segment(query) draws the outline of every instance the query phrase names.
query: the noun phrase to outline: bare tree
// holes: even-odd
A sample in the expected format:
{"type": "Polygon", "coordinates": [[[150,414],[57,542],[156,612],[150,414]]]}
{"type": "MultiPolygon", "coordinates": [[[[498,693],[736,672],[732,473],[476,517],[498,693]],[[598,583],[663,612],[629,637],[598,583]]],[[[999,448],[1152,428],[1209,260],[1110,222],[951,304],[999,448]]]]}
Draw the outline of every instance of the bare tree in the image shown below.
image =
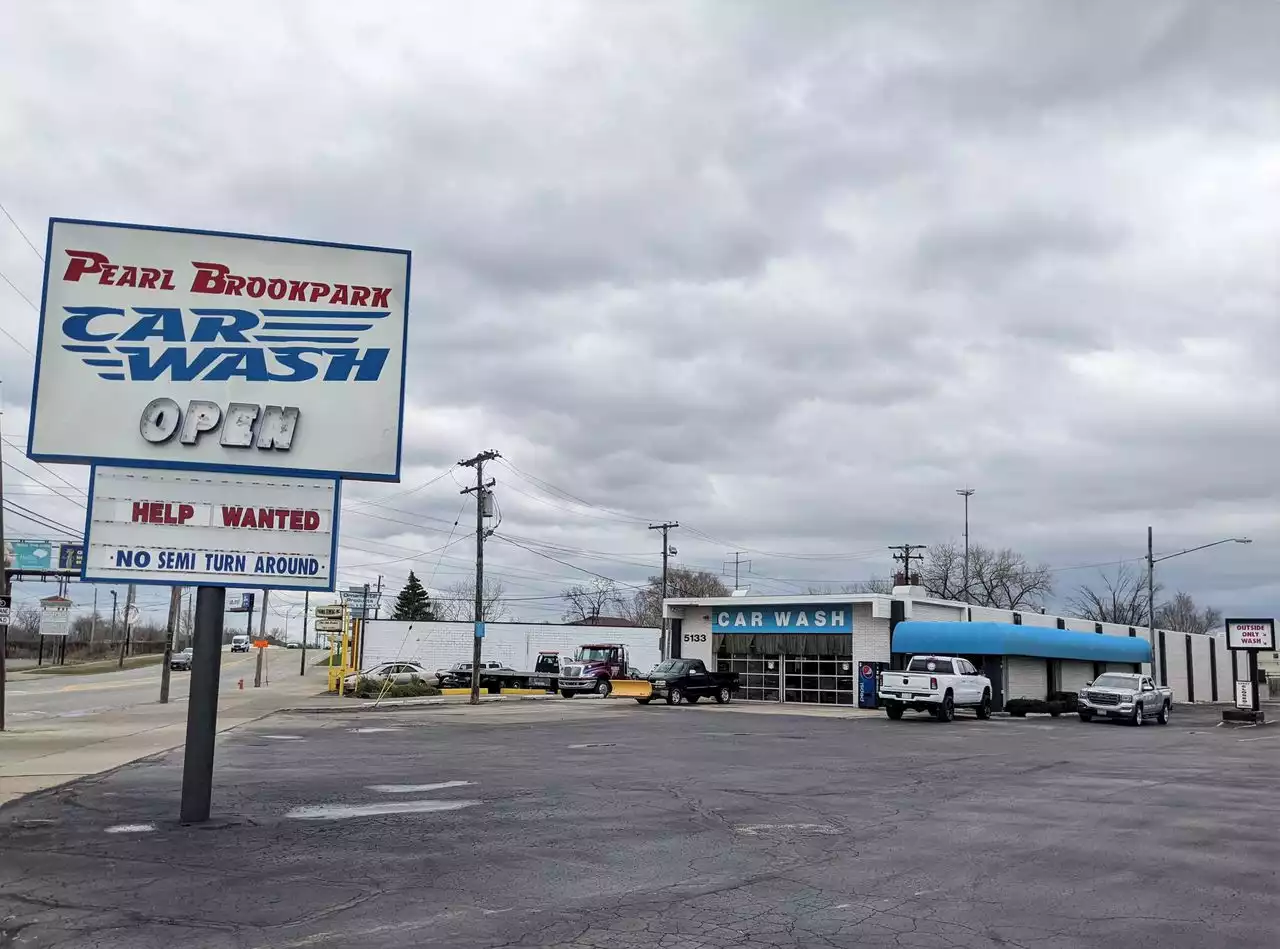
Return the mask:
{"type": "MultiPolygon", "coordinates": [[[[432,597],[437,618],[441,620],[464,622],[475,621],[475,582],[473,578],[461,580],[445,588],[443,595],[432,597]]],[[[499,579],[489,576],[484,579],[482,598],[483,615],[486,621],[499,621],[510,615],[504,584],[499,579]]]]}
{"type": "MultiPolygon", "coordinates": [[[[718,575],[705,571],[698,571],[677,567],[668,569],[668,597],[705,597],[728,596],[730,591],[718,575]]],[[[662,625],[661,603],[662,597],[662,579],[659,575],[650,577],[646,586],[636,591],[629,601],[624,604],[623,615],[642,626],[655,627],[662,625]]]]}
{"type": "Polygon", "coordinates": [[[572,586],[562,591],[562,596],[566,601],[566,607],[562,615],[563,619],[568,622],[580,622],[593,621],[603,615],[609,615],[610,611],[621,612],[623,608],[623,598],[615,582],[604,578],[594,578],[587,583],[572,586]]]}
{"type": "Polygon", "coordinates": [[[1211,607],[1198,608],[1192,596],[1180,591],[1169,601],[1157,608],[1156,615],[1156,626],[1165,629],[1196,634],[1204,634],[1222,625],[1224,620],[1221,611],[1211,607]]]}
{"type": "Polygon", "coordinates": [[[854,594],[890,594],[894,585],[892,580],[888,578],[874,577],[868,580],[839,583],[811,585],[806,588],[805,593],[815,595],[854,594]]]}
{"type": "Polygon", "coordinates": [[[13,620],[9,628],[11,638],[15,640],[34,641],[38,638],[41,620],[41,609],[29,606],[16,609],[13,613],[13,620]]]}
{"type": "Polygon", "coordinates": [[[919,570],[920,581],[930,596],[942,599],[967,601],[975,605],[1005,609],[1041,609],[1053,589],[1053,573],[1046,564],[1033,565],[1021,554],[1009,548],[998,549],[975,545],[970,546],[968,561],[968,590],[964,589],[965,557],[962,545],[949,542],[929,547],[923,565],[919,570]]]}
{"type": "MultiPolygon", "coordinates": [[[[1066,599],[1066,606],[1071,613],[1081,618],[1102,622],[1133,626],[1146,626],[1148,622],[1148,595],[1145,569],[1141,572],[1126,564],[1118,566],[1112,575],[1099,571],[1100,581],[1096,586],[1082,585],[1066,599]]],[[[1158,583],[1154,592],[1159,593],[1158,583]]]]}

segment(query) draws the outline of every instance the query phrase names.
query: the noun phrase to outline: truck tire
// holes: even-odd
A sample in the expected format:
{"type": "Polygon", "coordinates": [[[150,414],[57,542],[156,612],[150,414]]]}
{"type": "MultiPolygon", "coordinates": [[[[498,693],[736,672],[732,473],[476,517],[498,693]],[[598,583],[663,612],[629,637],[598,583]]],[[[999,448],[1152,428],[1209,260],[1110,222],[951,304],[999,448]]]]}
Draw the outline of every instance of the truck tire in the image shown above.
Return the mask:
{"type": "Polygon", "coordinates": [[[597,680],[596,686],[594,691],[602,698],[606,698],[611,694],[612,688],[610,680],[606,678],[602,678],[597,680]]]}
{"type": "Polygon", "coordinates": [[[1135,707],[1133,715],[1129,723],[1136,727],[1141,727],[1146,723],[1142,702],[1135,702],[1135,707]]]}
{"type": "Polygon", "coordinates": [[[902,705],[895,701],[886,701],[885,706],[886,713],[890,719],[896,721],[902,718],[904,710],[902,705]]]}
{"type": "Polygon", "coordinates": [[[666,699],[666,703],[669,705],[678,705],[684,696],[681,690],[677,687],[671,687],[668,692],[666,699]]]}
{"type": "Polygon", "coordinates": [[[716,692],[715,699],[718,704],[728,704],[731,700],[732,694],[730,688],[721,686],[716,692]]]}
{"type": "Polygon", "coordinates": [[[952,695],[948,692],[944,697],[943,701],[937,711],[937,720],[943,722],[951,722],[954,717],[954,705],[952,695]]]}
{"type": "Polygon", "coordinates": [[[991,718],[991,697],[990,692],[984,690],[984,694],[980,703],[976,710],[977,718],[981,720],[987,720],[991,718]]]}
{"type": "Polygon", "coordinates": [[[1157,716],[1157,722],[1161,725],[1167,725],[1170,719],[1171,707],[1169,702],[1163,703],[1160,711],[1157,716]]]}
{"type": "Polygon", "coordinates": [[[563,698],[567,699],[571,699],[575,693],[571,691],[567,690],[561,690],[560,694],[563,698]]]}

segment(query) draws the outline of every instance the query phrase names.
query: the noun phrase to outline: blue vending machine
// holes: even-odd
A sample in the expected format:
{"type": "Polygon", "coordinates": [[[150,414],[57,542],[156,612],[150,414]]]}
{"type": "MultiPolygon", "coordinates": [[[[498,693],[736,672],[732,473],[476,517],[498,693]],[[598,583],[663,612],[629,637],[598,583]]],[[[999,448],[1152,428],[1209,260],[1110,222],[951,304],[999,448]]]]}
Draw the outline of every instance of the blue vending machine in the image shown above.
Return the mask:
{"type": "Polygon", "coordinates": [[[877,686],[879,671],[888,664],[864,661],[859,663],[858,686],[858,707],[873,709],[878,706],[878,690],[877,686]]]}

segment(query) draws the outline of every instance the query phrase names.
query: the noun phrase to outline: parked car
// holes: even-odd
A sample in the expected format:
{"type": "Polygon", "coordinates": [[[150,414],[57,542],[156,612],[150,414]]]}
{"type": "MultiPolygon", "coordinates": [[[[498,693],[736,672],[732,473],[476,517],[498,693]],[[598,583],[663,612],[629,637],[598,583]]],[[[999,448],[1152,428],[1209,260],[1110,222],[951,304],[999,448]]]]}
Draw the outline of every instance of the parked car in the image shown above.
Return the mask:
{"type": "Polygon", "coordinates": [[[302,648],[301,642],[291,641],[286,644],[286,649],[298,649],[302,648]]]}
{"type": "MultiPolygon", "coordinates": [[[[436,670],[435,674],[438,684],[442,687],[462,688],[470,686],[472,678],[472,661],[456,662],[451,667],[441,670],[436,670]]],[[[501,662],[492,660],[481,660],[481,672],[482,676],[487,672],[505,671],[506,667],[501,662]]]]}
{"type": "Polygon", "coordinates": [[[932,656],[915,656],[910,659],[905,670],[885,670],[879,674],[879,693],[889,719],[900,720],[905,710],[926,711],[937,720],[947,722],[953,720],[955,708],[973,708],[979,720],[991,718],[991,681],[979,673],[971,663],[960,657],[932,656]]]}
{"type": "Polygon", "coordinates": [[[1162,725],[1168,724],[1173,700],[1172,688],[1157,686],[1151,676],[1122,673],[1105,673],[1083,689],[1078,696],[1078,714],[1082,721],[1089,722],[1096,716],[1122,719],[1139,726],[1153,719],[1162,725]]]}
{"type": "Polygon", "coordinates": [[[718,704],[727,704],[739,690],[739,674],[735,672],[714,672],[707,670],[703,662],[697,659],[669,659],[660,663],[647,677],[652,686],[652,696],[647,698],[640,697],[635,700],[645,706],[654,699],[663,697],[668,705],[676,705],[683,701],[694,705],[700,698],[713,698],[718,704]]]}
{"type": "Polygon", "coordinates": [[[370,679],[384,683],[401,684],[411,683],[415,678],[429,683],[431,675],[423,666],[410,662],[385,662],[363,671],[346,676],[343,682],[344,690],[353,690],[360,679],[370,679]]]}
{"type": "Polygon", "coordinates": [[[189,647],[179,652],[171,654],[169,666],[171,670],[190,671],[193,657],[193,649],[189,647]]]}

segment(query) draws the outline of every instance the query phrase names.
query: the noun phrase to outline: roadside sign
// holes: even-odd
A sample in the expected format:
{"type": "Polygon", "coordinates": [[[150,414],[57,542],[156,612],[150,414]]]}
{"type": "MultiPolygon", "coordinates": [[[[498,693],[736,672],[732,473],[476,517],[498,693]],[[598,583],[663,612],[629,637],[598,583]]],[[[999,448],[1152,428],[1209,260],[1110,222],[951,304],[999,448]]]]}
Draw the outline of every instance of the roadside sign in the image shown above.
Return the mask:
{"type": "Polygon", "coordinates": [[[255,594],[251,593],[241,593],[238,598],[229,598],[226,602],[226,612],[252,612],[254,608],[255,594]]]}
{"type": "Polygon", "coordinates": [[[393,481],[400,479],[410,251],[227,233],[78,220],[50,219],[27,457],[47,462],[197,469],[393,481]]]}
{"type": "Polygon", "coordinates": [[[7,594],[0,597],[0,626],[7,627],[11,622],[11,597],[7,594]]]}
{"type": "Polygon", "coordinates": [[[48,573],[76,574],[80,573],[83,556],[82,545],[50,540],[16,539],[4,543],[4,555],[5,567],[12,570],[48,573]]]}
{"type": "Polygon", "coordinates": [[[1225,623],[1227,635],[1227,645],[1229,649],[1252,650],[1275,650],[1275,619],[1226,619],[1225,623]]]}
{"type": "Polygon", "coordinates": [[[252,643],[253,647],[258,648],[267,648],[270,646],[270,642],[267,640],[254,640],[252,643]]]}
{"type": "Polygon", "coordinates": [[[283,589],[330,590],[333,584],[332,567],[336,559],[339,490],[337,481],[269,475],[244,475],[94,466],[91,473],[86,538],[88,552],[82,578],[91,581],[283,589]]]}
{"type": "Polygon", "coordinates": [[[1253,707],[1253,692],[1254,684],[1247,680],[1235,680],[1235,707],[1238,709],[1251,710],[1253,707]]]}
{"type": "Polygon", "coordinates": [[[343,619],[318,619],[314,622],[314,627],[317,632],[339,633],[343,631],[345,627],[343,619]]]}
{"type": "Polygon", "coordinates": [[[42,599],[39,632],[40,636],[66,637],[69,632],[71,616],[69,611],[73,601],[60,596],[51,596],[42,599]]]}
{"type": "Polygon", "coordinates": [[[341,619],[344,613],[344,607],[340,604],[330,604],[328,605],[320,605],[315,608],[314,612],[316,619],[341,619]]]}

